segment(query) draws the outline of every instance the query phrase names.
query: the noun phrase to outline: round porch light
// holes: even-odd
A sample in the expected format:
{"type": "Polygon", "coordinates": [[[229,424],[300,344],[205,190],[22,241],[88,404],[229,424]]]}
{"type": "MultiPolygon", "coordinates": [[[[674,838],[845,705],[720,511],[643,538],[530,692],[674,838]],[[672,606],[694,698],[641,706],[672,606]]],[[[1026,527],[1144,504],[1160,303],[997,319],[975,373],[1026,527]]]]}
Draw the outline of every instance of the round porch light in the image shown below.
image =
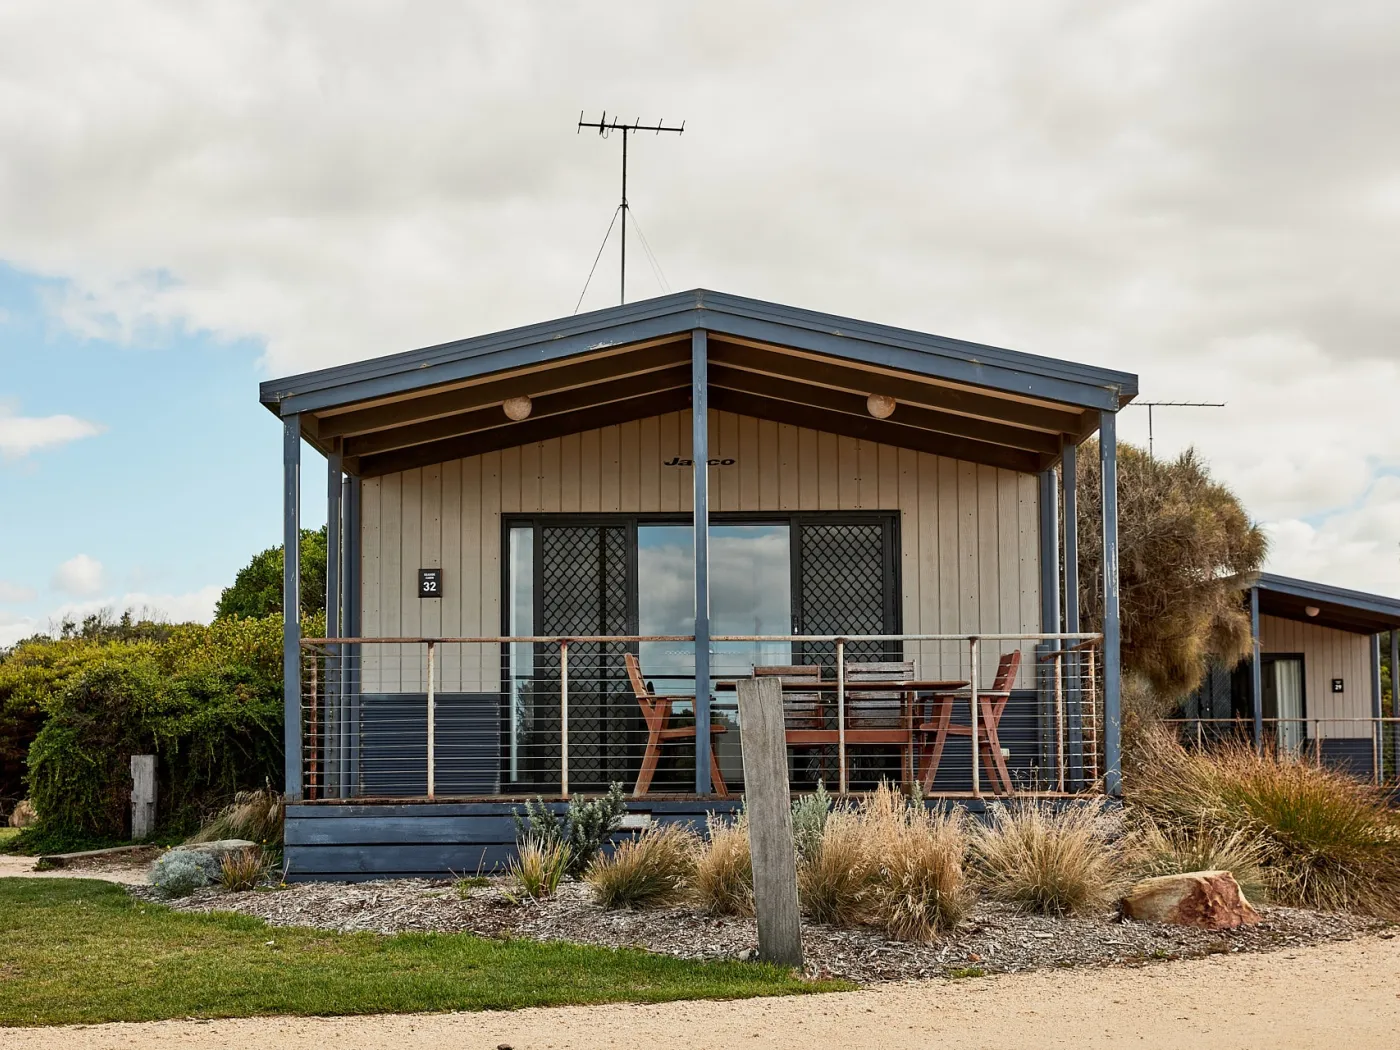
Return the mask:
{"type": "Polygon", "coordinates": [[[528,396],[517,396],[506,399],[502,405],[506,416],[513,421],[522,421],[531,415],[532,407],[532,399],[528,396]]]}
{"type": "Polygon", "coordinates": [[[1319,607],[1310,605],[1305,607],[1305,612],[1308,617],[1317,617],[1320,613],[1319,607]]]}
{"type": "Polygon", "coordinates": [[[879,419],[888,419],[894,412],[898,404],[894,398],[880,394],[870,394],[867,398],[867,410],[872,417],[879,419]]]}

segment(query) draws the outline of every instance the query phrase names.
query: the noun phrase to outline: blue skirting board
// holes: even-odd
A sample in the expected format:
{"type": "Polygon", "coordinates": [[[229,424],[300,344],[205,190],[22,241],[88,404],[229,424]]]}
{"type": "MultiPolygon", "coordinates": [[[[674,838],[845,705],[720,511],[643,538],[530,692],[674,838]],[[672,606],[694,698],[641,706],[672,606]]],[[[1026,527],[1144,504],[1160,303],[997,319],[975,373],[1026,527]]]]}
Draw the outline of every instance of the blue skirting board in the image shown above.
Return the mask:
{"type": "MultiPolygon", "coordinates": [[[[365,881],[375,879],[415,877],[445,878],[489,873],[503,869],[515,855],[516,827],[511,813],[524,807],[519,801],[362,804],[292,804],[286,808],[284,858],[287,881],[365,881]]],[[[708,814],[733,815],[741,805],[738,800],[655,801],[632,802],[630,811],[649,815],[654,824],[683,823],[703,832],[708,814]]],[[[567,807],[562,803],[550,803],[560,813],[567,807]]]]}

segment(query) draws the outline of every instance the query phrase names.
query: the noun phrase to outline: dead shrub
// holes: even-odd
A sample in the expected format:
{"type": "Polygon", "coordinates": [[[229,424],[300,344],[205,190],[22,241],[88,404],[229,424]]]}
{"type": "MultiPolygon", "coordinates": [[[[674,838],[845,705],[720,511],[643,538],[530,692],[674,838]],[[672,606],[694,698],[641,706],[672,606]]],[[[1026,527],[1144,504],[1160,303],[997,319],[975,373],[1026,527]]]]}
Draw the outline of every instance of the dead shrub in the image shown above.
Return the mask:
{"type": "Polygon", "coordinates": [[[683,896],[694,876],[696,868],[697,840],[693,833],[677,824],[646,830],[635,839],[619,844],[610,855],[598,855],[584,876],[598,903],[605,909],[663,906],[674,903],[683,896]]]}
{"type": "Polygon", "coordinates": [[[1048,915],[1082,914],[1109,906],[1122,886],[1123,857],[1102,837],[1097,807],[1071,806],[1057,811],[1033,803],[993,809],[991,824],[978,828],[971,839],[980,882],[990,896],[1029,912],[1048,915]]]}
{"type": "Polygon", "coordinates": [[[715,915],[751,916],[754,910],[752,867],[746,819],[741,815],[733,821],[711,815],[707,820],[707,835],[697,854],[693,883],[694,896],[704,909],[715,915]]]}

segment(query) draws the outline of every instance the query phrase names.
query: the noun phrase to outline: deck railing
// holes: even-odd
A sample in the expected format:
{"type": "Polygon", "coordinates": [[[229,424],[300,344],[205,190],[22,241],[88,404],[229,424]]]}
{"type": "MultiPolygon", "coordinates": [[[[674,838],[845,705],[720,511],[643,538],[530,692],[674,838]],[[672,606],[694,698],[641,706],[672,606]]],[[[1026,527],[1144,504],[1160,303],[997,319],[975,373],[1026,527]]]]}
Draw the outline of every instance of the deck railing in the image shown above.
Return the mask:
{"type": "Polygon", "coordinates": [[[1261,740],[1255,741],[1255,721],[1250,715],[1226,718],[1174,717],[1165,720],[1186,747],[1201,750],[1232,746],[1258,746],[1275,753],[1290,754],[1320,766],[1328,766],[1349,772],[1378,786],[1400,786],[1397,758],[1400,753],[1400,717],[1382,716],[1317,716],[1290,718],[1263,718],[1260,723],[1261,740]]]}
{"type": "MultiPolygon", "coordinates": [[[[586,636],[356,637],[306,639],[303,643],[303,785],[310,800],[389,797],[442,798],[560,796],[600,792],[619,780],[628,792],[652,797],[695,794],[694,638],[682,635],[586,636]],[[639,700],[627,667],[629,654],[638,662],[644,698],[639,700]]],[[[840,793],[869,789],[885,779],[944,796],[1056,795],[1098,792],[1102,764],[1102,670],[1096,634],[853,634],[849,635],[728,635],[712,637],[710,718],[715,792],[742,792],[739,719],[733,682],[763,668],[787,667],[784,701],[793,789],[811,790],[820,782],[840,793]],[[1020,652],[1019,666],[1005,693],[996,692],[998,664],[1011,652],[1020,652]]]]}

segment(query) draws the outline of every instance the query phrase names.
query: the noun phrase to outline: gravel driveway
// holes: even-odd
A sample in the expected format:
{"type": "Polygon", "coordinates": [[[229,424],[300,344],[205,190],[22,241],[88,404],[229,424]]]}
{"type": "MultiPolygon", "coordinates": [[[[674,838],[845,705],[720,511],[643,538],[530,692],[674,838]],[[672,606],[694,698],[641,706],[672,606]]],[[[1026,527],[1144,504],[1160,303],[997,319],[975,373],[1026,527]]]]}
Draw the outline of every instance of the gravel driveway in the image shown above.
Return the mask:
{"type": "Polygon", "coordinates": [[[1400,1018],[1400,938],[1365,937],[1284,954],[1215,956],[1134,969],[1047,971],[974,979],[888,984],[843,994],[734,1002],[540,1009],[506,1013],[390,1016],[324,1019],[258,1019],[4,1030],[0,1042],[7,1050],[125,1050],[153,1046],[176,1050],[266,1046],[287,1050],[345,1047],[357,1050],[490,1050],[505,1043],[516,1050],[644,1050],[659,1047],[730,1050],[739,1047],[806,1050],[812,1046],[896,1050],[946,1046],[1008,1050],[1039,1048],[1174,1050],[1313,1050],[1320,1047],[1394,1050],[1400,1018]]]}

